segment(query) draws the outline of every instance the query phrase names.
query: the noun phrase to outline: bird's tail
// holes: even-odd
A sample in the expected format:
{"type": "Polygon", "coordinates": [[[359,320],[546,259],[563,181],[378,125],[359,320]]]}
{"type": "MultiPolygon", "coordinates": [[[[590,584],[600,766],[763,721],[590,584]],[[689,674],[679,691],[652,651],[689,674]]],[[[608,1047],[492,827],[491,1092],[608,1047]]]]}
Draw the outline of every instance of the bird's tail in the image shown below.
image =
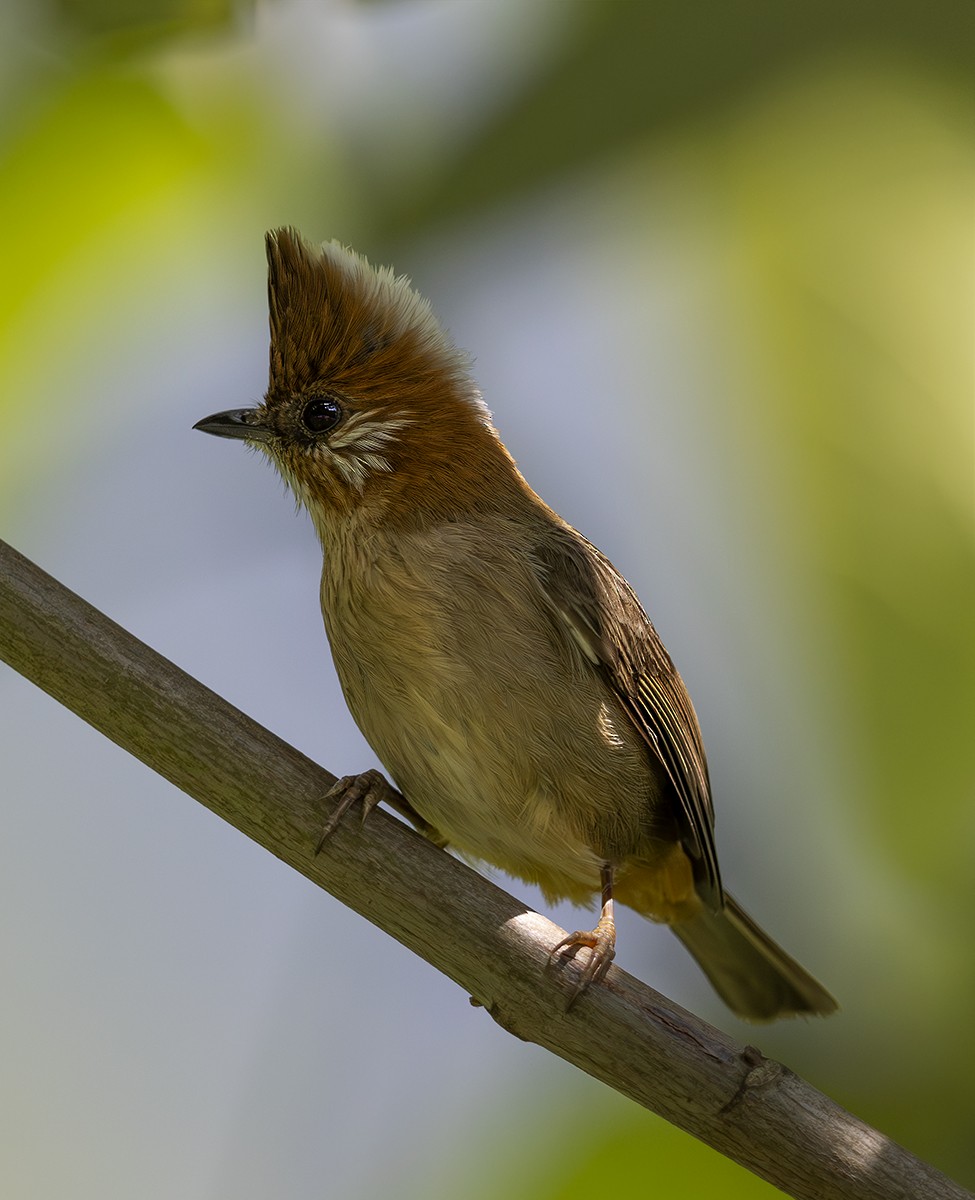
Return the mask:
{"type": "Polygon", "coordinates": [[[672,924],[671,928],[699,964],[722,999],[738,1015],[751,1021],[767,1021],[796,1014],[827,1015],[838,1008],[836,1001],[815,979],[765,933],[730,896],[726,895],[724,911],[716,913],[704,911],[689,920],[672,924]]]}

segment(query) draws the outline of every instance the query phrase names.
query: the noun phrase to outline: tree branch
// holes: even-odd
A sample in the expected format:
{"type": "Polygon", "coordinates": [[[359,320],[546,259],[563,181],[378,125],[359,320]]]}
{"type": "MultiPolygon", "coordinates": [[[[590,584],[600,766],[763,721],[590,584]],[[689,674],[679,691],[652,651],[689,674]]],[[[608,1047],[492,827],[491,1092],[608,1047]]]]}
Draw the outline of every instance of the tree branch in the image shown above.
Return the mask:
{"type": "Polygon", "coordinates": [[[452,978],[512,1034],[543,1046],[699,1138],[799,1200],[958,1200],[971,1194],[835,1104],[786,1068],[734,1042],[616,967],[567,1013],[565,983],[547,967],[548,951],[565,932],[379,809],[359,831],[353,821],[340,827],[317,858],[313,851],[323,822],[322,797],[335,778],[129,634],[0,541],[0,654],[9,664],[144,763],[452,978]]]}

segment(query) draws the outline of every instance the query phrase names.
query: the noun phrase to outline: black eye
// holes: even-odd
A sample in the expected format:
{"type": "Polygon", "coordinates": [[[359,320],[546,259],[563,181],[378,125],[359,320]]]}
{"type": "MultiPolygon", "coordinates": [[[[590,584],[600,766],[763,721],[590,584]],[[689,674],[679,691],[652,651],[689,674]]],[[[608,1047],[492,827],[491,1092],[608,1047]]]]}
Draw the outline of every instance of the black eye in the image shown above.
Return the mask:
{"type": "Polygon", "coordinates": [[[307,431],[313,434],[319,434],[329,431],[338,423],[342,416],[342,409],[338,402],[330,397],[319,397],[309,401],[302,410],[301,421],[307,431]]]}

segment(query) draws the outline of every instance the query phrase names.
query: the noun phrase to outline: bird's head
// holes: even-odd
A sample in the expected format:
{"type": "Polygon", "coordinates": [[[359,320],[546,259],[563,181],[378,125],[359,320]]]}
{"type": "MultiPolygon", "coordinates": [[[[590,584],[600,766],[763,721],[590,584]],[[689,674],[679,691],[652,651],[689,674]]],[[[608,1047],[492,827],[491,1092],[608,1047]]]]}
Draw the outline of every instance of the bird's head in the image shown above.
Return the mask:
{"type": "Polygon", "coordinates": [[[218,436],[240,439],[266,453],[318,525],[363,507],[378,520],[417,520],[425,513],[455,516],[458,509],[480,507],[497,489],[498,473],[518,475],[490,423],[490,417],[471,378],[467,358],[455,348],[423,298],[388,268],[374,269],[364,258],[335,242],[313,247],[291,228],[267,234],[270,322],[270,380],[265,399],[259,406],[212,414],[194,427],[218,436]]]}

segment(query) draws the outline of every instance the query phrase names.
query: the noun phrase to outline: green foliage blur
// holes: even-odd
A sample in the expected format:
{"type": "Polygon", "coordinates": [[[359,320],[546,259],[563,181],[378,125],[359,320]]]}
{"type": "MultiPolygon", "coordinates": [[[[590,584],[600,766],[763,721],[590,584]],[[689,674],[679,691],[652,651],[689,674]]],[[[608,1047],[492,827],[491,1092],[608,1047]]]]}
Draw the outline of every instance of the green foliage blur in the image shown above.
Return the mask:
{"type": "MultiPolygon", "coordinates": [[[[972,1004],[975,1000],[975,732],[975,491],[971,59],[975,10],[970,4],[724,2],[388,0],[315,6],[218,0],[58,0],[44,11],[15,4],[0,19],[0,252],[5,282],[0,296],[0,513],[57,504],[57,478],[109,430],[119,408],[113,399],[78,422],[68,381],[134,312],[165,327],[153,295],[168,294],[187,260],[220,262],[253,285],[264,228],[283,223],[369,247],[371,258],[396,263],[404,248],[445,231],[477,230],[549,195],[592,205],[592,238],[631,248],[637,294],[651,196],[671,212],[675,255],[697,282],[712,338],[695,352],[718,365],[724,388],[707,397],[703,440],[740,484],[747,521],[735,554],[765,564],[782,589],[775,608],[805,667],[800,688],[814,714],[807,745],[832,786],[816,816],[825,890],[807,898],[807,928],[822,930],[815,964],[845,1009],[811,1047],[776,1029],[759,1042],[873,1125],[974,1187],[972,1004]],[[301,36],[305,17],[328,51],[304,91],[290,75],[282,46],[301,36]],[[473,67],[451,44],[473,25],[481,48],[473,67]],[[373,31],[379,59],[355,56],[373,31]],[[39,446],[37,412],[52,432],[39,446]]],[[[578,1200],[598,1193],[755,1199],[775,1190],[588,1080],[575,1097],[514,1096],[504,1115],[488,1111],[448,1155],[443,1196],[578,1200]]]]}

